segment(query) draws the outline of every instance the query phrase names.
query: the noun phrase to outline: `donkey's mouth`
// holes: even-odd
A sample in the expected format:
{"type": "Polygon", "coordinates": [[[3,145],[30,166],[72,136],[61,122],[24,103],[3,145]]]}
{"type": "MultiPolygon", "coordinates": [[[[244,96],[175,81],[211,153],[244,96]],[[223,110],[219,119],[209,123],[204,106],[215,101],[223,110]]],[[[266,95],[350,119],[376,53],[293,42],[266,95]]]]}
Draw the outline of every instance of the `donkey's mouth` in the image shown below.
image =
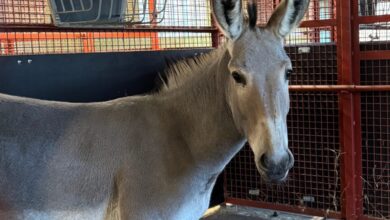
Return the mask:
{"type": "Polygon", "coordinates": [[[287,180],[288,175],[288,171],[282,174],[265,174],[267,173],[260,172],[262,179],[270,183],[281,183],[285,182],[286,178],[287,180]]]}
{"type": "Polygon", "coordinates": [[[280,174],[267,174],[267,177],[265,177],[269,180],[268,181],[275,183],[280,183],[284,182],[287,178],[289,171],[284,172],[286,173],[280,174]]]}
{"type": "Polygon", "coordinates": [[[266,170],[260,166],[260,168],[257,164],[257,168],[263,180],[264,180],[271,183],[280,183],[284,182],[287,178],[288,177],[289,169],[284,171],[276,170],[266,170]]]}

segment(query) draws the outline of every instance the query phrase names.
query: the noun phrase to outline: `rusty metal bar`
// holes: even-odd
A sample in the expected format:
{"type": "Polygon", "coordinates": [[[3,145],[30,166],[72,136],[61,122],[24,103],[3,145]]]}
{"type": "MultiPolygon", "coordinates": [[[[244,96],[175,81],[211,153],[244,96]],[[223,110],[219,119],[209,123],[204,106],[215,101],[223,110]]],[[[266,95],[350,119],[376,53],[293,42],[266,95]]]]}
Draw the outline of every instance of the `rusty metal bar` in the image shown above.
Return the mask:
{"type": "MultiPolygon", "coordinates": [[[[211,27],[196,27],[186,26],[182,27],[178,26],[173,27],[167,26],[156,26],[152,27],[148,26],[131,26],[120,30],[137,31],[141,30],[150,31],[164,32],[169,31],[179,31],[202,32],[209,32],[218,31],[217,26],[211,27]]],[[[25,29],[35,29],[33,30],[41,29],[45,29],[46,31],[49,29],[57,31],[61,30],[62,31],[68,30],[69,31],[76,30],[73,28],[59,28],[51,24],[14,24],[16,23],[9,24],[5,24],[0,24],[0,28],[25,29]]],[[[323,27],[336,26],[337,24],[336,19],[327,19],[323,20],[309,20],[301,22],[300,27],[323,27]]],[[[99,28],[99,30],[118,30],[114,28],[99,28]]],[[[81,30],[88,31],[92,31],[97,29],[89,28],[84,28],[81,30]]],[[[76,29],[79,30],[81,29],[76,29]]]]}
{"type": "Polygon", "coordinates": [[[6,55],[10,55],[14,54],[15,50],[15,41],[13,40],[4,40],[5,44],[5,53],[6,55]]]}
{"type": "Polygon", "coordinates": [[[327,210],[321,210],[312,208],[295,206],[289,205],[285,205],[258,201],[241,199],[233,198],[226,198],[224,203],[229,203],[239,205],[248,206],[252,207],[283,211],[287,212],[298,213],[309,215],[318,216],[325,216],[331,218],[339,219],[341,218],[341,214],[337,212],[331,212],[333,211],[328,212],[327,210]]]}
{"type": "Polygon", "coordinates": [[[0,31],[4,31],[12,29],[12,32],[27,32],[33,30],[35,32],[40,31],[71,32],[77,31],[86,32],[96,32],[96,30],[103,31],[118,31],[139,32],[143,31],[144,32],[178,32],[205,33],[209,33],[218,32],[218,29],[215,27],[191,27],[193,26],[185,27],[176,26],[174,27],[168,26],[144,27],[140,26],[136,27],[132,27],[131,29],[125,29],[101,28],[97,29],[87,28],[80,29],[70,28],[58,28],[52,25],[20,25],[20,26],[13,24],[9,25],[5,24],[0,24],[0,31]]]}
{"type": "MultiPolygon", "coordinates": [[[[82,39],[90,37],[91,39],[96,38],[102,37],[100,32],[70,32],[72,33],[66,32],[20,32],[0,32],[0,40],[12,39],[15,41],[24,41],[43,40],[50,39],[54,40],[67,39],[82,39]]],[[[115,33],[109,32],[104,34],[104,38],[147,38],[151,37],[150,32],[133,32],[115,33]]]]}
{"type": "MultiPolygon", "coordinates": [[[[341,158],[341,165],[340,169],[341,175],[341,203],[342,217],[349,220],[358,219],[362,214],[362,206],[361,197],[362,193],[361,172],[361,150],[360,103],[360,94],[345,91],[339,93],[340,146],[342,155],[341,158]]],[[[359,24],[355,21],[358,16],[358,2],[355,0],[339,0],[337,3],[337,45],[338,67],[338,84],[345,85],[360,85],[359,75],[360,77],[359,60],[359,24]]]]}
{"type": "MultiPolygon", "coordinates": [[[[352,159],[355,163],[353,172],[354,176],[355,188],[355,201],[354,201],[356,209],[356,215],[359,219],[363,214],[363,182],[361,178],[362,174],[362,137],[361,114],[361,93],[353,93],[353,104],[352,109],[354,116],[353,120],[350,122],[354,128],[353,135],[354,133],[354,154],[352,159]]],[[[361,85],[360,77],[361,73],[360,64],[360,36],[359,25],[360,25],[358,20],[359,16],[359,0],[352,0],[352,13],[353,19],[351,20],[352,28],[352,43],[353,49],[351,52],[353,60],[353,66],[351,75],[354,85],[361,85]]]]}
{"type": "MultiPolygon", "coordinates": [[[[219,46],[220,42],[220,34],[221,34],[219,30],[217,28],[217,31],[212,32],[212,37],[211,35],[212,41],[212,46],[213,48],[217,48],[219,46]]],[[[217,25],[214,15],[213,17],[213,13],[210,13],[211,23],[213,27],[217,27],[217,25]]]]}
{"type": "Polygon", "coordinates": [[[390,50],[376,50],[372,51],[360,51],[360,52],[359,56],[360,60],[389,60],[390,58],[390,50]]]}
{"type": "Polygon", "coordinates": [[[314,20],[302,21],[300,25],[300,27],[323,27],[336,26],[337,24],[337,23],[336,19],[328,19],[324,20],[314,20]]]}
{"type": "MultiPolygon", "coordinates": [[[[345,191],[341,199],[342,216],[346,219],[356,219],[355,213],[356,211],[356,204],[347,201],[355,201],[354,194],[353,181],[354,177],[351,174],[350,165],[353,169],[354,163],[352,163],[346,159],[351,157],[351,144],[348,148],[345,138],[343,131],[346,130],[345,123],[352,130],[346,119],[348,117],[351,121],[351,113],[346,102],[348,98],[351,99],[350,97],[345,98],[346,94],[344,94],[344,97],[340,95],[339,99],[340,119],[340,145],[343,150],[343,161],[341,169],[341,187],[343,191],[345,191]],[[344,152],[347,148],[349,152],[344,152]],[[347,176],[348,174],[348,178],[344,178],[347,176]]],[[[348,80],[342,79],[351,72],[352,62],[352,56],[350,52],[352,50],[351,39],[351,23],[350,25],[351,14],[350,10],[351,4],[350,0],[338,0],[337,3],[337,37],[338,37],[337,42],[338,46],[337,49],[338,71],[338,81],[342,84],[351,82],[343,82],[348,80]]]]}
{"type": "Polygon", "coordinates": [[[288,90],[295,92],[344,92],[342,91],[349,92],[364,92],[385,91],[390,91],[390,85],[290,85],[288,90]]]}
{"type": "MultiPolygon", "coordinates": [[[[160,50],[159,41],[158,33],[156,32],[152,32],[150,38],[152,42],[151,45],[153,50],[160,50]]],[[[149,0],[149,2],[148,6],[149,12],[155,12],[156,10],[155,6],[156,8],[155,2],[154,0],[149,0]]],[[[155,19],[156,14],[151,13],[149,16],[151,21],[151,24],[150,24],[152,28],[156,28],[157,26],[155,19]]]]}
{"type": "Polygon", "coordinates": [[[390,20],[390,15],[377,15],[373,16],[357,16],[356,21],[357,23],[362,24],[368,24],[380,22],[389,22],[390,20]]]}

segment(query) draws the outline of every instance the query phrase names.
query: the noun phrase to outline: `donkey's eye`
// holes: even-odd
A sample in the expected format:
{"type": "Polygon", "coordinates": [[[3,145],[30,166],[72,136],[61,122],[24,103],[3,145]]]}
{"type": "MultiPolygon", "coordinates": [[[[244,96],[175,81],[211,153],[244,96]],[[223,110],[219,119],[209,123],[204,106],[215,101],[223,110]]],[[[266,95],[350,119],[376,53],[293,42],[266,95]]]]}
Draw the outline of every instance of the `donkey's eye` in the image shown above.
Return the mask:
{"type": "Polygon", "coordinates": [[[290,77],[293,72],[293,70],[291,69],[287,69],[285,73],[285,79],[288,80],[289,80],[290,77]]]}
{"type": "Polygon", "coordinates": [[[239,73],[235,71],[233,73],[232,71],[232,76],[236,83],[243,84],[241,85],[246,85],[246,80],[244,76],[239,73]]]}

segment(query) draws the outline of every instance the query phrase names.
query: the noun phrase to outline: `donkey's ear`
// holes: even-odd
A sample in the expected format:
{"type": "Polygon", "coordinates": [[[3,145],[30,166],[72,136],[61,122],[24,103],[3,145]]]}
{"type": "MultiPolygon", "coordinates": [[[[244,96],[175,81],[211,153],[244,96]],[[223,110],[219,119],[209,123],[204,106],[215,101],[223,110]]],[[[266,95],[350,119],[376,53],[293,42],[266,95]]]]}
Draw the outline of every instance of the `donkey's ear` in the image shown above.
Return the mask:
{"type": "Polygon", "coordinates": [[[213,11],[218,25],[225,36],[233,40],[237,38],[241,35],[243,28],[243,23],[244,21],[242,11],[242,4],[241,0],[213,0],[213,11]]]}
{"type": "Polygon", "coordinates": [[[276,35],[282,38],[286,37],[294,28],[298,26],[304,15],[307,9],[309,4],[309,0],[283,0],[279,5],[272,15],[269,21],[268,20],[267,28],[272,30],[276,35]]]}

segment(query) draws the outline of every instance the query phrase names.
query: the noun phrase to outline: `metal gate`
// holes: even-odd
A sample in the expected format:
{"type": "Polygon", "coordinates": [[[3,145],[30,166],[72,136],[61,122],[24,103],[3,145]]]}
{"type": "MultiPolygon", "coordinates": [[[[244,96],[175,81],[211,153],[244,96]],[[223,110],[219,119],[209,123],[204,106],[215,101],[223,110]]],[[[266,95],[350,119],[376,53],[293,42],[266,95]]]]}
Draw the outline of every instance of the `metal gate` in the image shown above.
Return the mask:
{"type": "Polygon", "coordinates": [[[56,28],[52,19],[48,0],[0,0],[0,55],[47,54],[107,52],[113,52],[143,50],[158,50],[188,48],[201,48],[213,46],[212,35],[217,33],[217,29],[213,27],[210,12],[210,0],[195,0],[191,1],[171,0],[127,0],[127,12],[124,16],[129,25],[117,29],[109,28],[90,29],[86,28],[81,29],[73,28],[56,28]],[[160,10],[164,8],[164,17],[157,19],[153,16],[159,16],[151,12],[160,10]],[[135,13],[128,8],[140,11],[135,13]],[[141,20],[148,20],[145,25],[141,20]],[[134,19],[135,23],[129,21],[134,19]]]}
{"type": "MultiPolygon", "coordinates": [[[[290,81],[291,101],[291,108],[288,120],[290,146],[295,156],[296,162],[288,181],[281,186],[264,184],[261,179],[253,162],[253,156],[247,145],[234,159],[225,170],[225,192],[226,202],[339,218],[356,219],[390,219],[390,24],[390,0],[311,0],[309,11],[300,27],[286,39],[286,49],[292,60],[295,72],[290,81]]],[[[150,24],[138,24],[119,29],[100,28],[94,29],[57,28],[53,25],[47,0],[0,0],[0,55],[25,55],[38,54],[116,52],[142,50],[165,50],[170,49],[216,47],[223,41],[213,23],[209,0],[166,0],[164,20],[154,22],[153,18],[149,18],[150,24]]],[[[258,0],[259,26],[264,24],[280,0],[258,0]]],[[[158,0],[148,0],[148,11],[156,11],[156,7],[160,7],[158,0]]],[[[135,5],[142,0],[128,0],[128,5],[135,5]]],[[[141,16],[154,16],[152,12],[141,16]]]]}
{"type": "MultiPolygon", "coordinates": [[[[246,146],[228,166],[225,173],[226,179],[225,183],[227,202],[331,217],[351,219],[390,219],[390,62],[390,0],[312,0],[305,20],[301,25],[286,41],[286,49],[292,60],[295,72],[290,81],[291,101],[291,108],[288,118],[289,144],[297,160],[288,181],[281,186],[264,184],[255,168],[251,151],[246,146]]],[[[259,0],[260,23],[264,24],[278,1],[259,0]]]]}

